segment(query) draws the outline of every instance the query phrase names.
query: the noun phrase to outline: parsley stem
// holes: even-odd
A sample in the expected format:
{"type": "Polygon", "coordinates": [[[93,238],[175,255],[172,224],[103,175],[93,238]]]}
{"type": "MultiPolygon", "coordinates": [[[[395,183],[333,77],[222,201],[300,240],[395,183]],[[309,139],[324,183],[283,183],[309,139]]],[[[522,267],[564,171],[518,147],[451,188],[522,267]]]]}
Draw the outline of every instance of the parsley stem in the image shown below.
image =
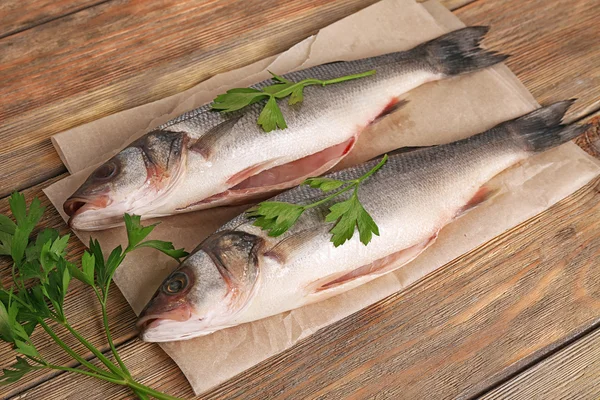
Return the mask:
{"type": "Polygon", "coordinates": [[[57,336],[54,332],[43,320],[44,319],[39,318],[37,322],[56,343],[68,354],[74,359],[84,366],[93,371],[104,376],[111,377],[112,375],[105,371],[97,367],[89,362],[74,351],[62,340],[57,336]]]}
{"type": "Polygon", "coordinates": [[[359,178],[347,181],[348,186],[317,202],[302,206],[304,210],[315,207],[328,201],[353,188],[357,190],[359,185],[365,180],[367,179],[382,167],[386,163],[388,159],[388,155],[386,154],[379,163],[365,174],[359,178]]]}
{"type": "Polygon", "coordinates": [[[365,72],[349,75],[331,79],[323,81],[321,81],[321,85],[324,86],[337,83],[361,78],[373,75],[377,72],[373,69],[365,72]]]}
{"type": "Polygon", "coordinates": [[[67,367],[51,364],[45,364],[46,368],[63,371],[71,372],[88,376],[107,381],[113,383],[121,385],[126,385],[127,383],[126,381],[118,379],[108,376],[82,370],[77,368],[73,368],[67,367]]]}
{"type": "Polygon", "coordinates": [[[157,399],[162,400],[181,400],[179,397],[171,396],[155,390],[149,387],[134,381],[129,381],[127,384],[132,390],[141,392],[149,395],[157,399]]]}
{"type": "Polygon", "coordinates": [[[106,303],[108,296],[106,296],[102,299],[96,287],[94,285],[94,290],[97,296],[100,301],[102,313],[103,320],[103,324],[105,329],[105,334],[110,347],[114,357],[117,361],[121,369],[127,376],[131,377],[130,373],[117,351],[113,341],[109,326],[108,319],[106,303]]]}
{"type": "Polygon", "coordinates": [[[112,373],[120,377],[126,378],[125,373],[121,370],[105,356],[94,346],[88,341],[79,334],[75,329],[71,327],[69,323],[65,321],[61,324],[75,337],[97,357],[112,373]]]}
{"type": "Polygon", "coordinates": [[[313,203],[303,206],[302,206],[305,210],[311,208],[313,208],[328,201],[357,186],[357,183],[352,183],[350,184],[344,188],[323,199],[313,203]]]}
{"type": "Polygon", "coordinates": [[[361,78],[375,74],[376,70],[371,70],[365,72],[331,79],[327,80],[322,80],[314,78],[310,78],[297,82],[292,85],[272,94],[266,93],[268,96],[276,98],[282,98],[287,96],[295,89],[300,87],[304,87],[312,85],[319,85],[324,86],[328,85],[361,78]]]}

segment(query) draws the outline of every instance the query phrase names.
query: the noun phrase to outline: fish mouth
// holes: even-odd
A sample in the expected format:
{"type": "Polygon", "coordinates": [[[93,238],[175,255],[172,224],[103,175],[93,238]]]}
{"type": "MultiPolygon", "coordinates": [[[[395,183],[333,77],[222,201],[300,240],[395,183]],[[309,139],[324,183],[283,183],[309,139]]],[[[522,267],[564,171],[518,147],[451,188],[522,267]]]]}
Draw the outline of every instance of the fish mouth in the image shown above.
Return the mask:
{"type": "Polygon", "coordinates": [[[157,327],[166,321],[170,321],[183,322],[188,321],[192,316],[191,308],[183,306],[185,307],[179,307],[172,310],[168,311],[158,314],[152,314],[146,315],[142,314],[137,321],[136,326],[143,332],[149,329],[157,327]]]}
{"type": "MultiPolygon", "coordinates": [[[[91,215],[87,215],[88,212],[102,210],[106,209],[112,202],[108,195],[102,195],[91,198],[80,196],[74,196],[67,199],[63,205],[63,210],[69,217],[67,224],[71,229],[93,228],[93,226],[86,226],[94,222],[90,219],[91,215]]],[[[119,223],[117,222],[122,218],[119,216],[117,221],[110,221],[119,223]]]]}
{"type": "Polygon", "coordinates": [[[73,217],[86,211],[90,210],[94,210],[104,208],[109,204],[109,199],[108,195],[101,195],[94,198],[89,198],[81,196],[75,196],[71,197],[64,202],[63,208],[65,212],[69,217],[73,217]]]}
{"type": "Polygon", "coordinates": [[[136,323],[136,326],[139,328],[142,333],[150,329],[158,327],[164,319],[160,318],[146,318],[148,319],[141,320],[136,323]]]}

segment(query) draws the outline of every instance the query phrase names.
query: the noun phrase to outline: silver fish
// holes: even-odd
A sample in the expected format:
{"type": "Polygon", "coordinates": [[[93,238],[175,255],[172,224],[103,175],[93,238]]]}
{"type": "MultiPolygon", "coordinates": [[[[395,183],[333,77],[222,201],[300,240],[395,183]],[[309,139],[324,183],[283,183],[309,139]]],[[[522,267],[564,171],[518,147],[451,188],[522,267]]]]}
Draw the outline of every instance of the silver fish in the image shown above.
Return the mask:
{"type": "MultiPolygon", "coordinates": [[[[256,320],[329,298],[397,269],[411,261],[432,244],[443,227],[493,195],[497,189],[489,186],[488,181],[502,171],[532,155],[570,140],[584,132],[587,126],[561,125],[560,120],[573,101],[563,101],[537,110],[520,118],[503,123],[485,132],[457,142],[392,155],[382,168],[362,184],[359,190],[359,198],[379,227],[379,234],[365,247],[356,235],[344,245],[336,247],[330,242],[332,224],[324,222],[330,203],[308,210],[289,231],[278,237],[270,237],[243,215],[238,216],[201,243],[163,283],[140,316],[141,338],[146,341],[157,342],[189,339],[225,328],[256,320]]],[[[276,196],[273,200],[304,204],[311,203],[324,197],[320,191],[303,185],[276,196]]],[[[374,160],[361,165],[330,174],[330,178],[346,180],[358,178],[371,169],[379,160],[374,160]]]]}
{"type": "MultiPolygon", "coordinates": [[[[301,105],[289,106],[285,101],[279,102],[289,128],[265,134],[256,123],[263,104],[256,104],[235,113],[225,114],[211,111],[209,104],[187,113],[161,126],[132,143],[93,172],[85,182],[64,204],[64,210],[70,217],[70,226],[83,230],[97,230],[119,225],[125,212],[140,215],[144,218],[158,217],[229,204],[244,202],[297,185],[307,177],[320,175],[330,169],[352,149],[361,131],[372,122],[400,105],[399,96],[424,83],[462,74],[490,66],[504,60],[506,56],[481,49],[478,45],[489,28],[485,27],[469,27],[447,34],[407,51],[354,61],[325,64],[285,75],[287,79],[298,81],[308,78],[329,79],[376,69],[375,75],[322,88],[310,86],[304,90],[304,100],[301,105]]],[[[273,82],[265,81],[254,86],[259,89],[273,82]]]]}

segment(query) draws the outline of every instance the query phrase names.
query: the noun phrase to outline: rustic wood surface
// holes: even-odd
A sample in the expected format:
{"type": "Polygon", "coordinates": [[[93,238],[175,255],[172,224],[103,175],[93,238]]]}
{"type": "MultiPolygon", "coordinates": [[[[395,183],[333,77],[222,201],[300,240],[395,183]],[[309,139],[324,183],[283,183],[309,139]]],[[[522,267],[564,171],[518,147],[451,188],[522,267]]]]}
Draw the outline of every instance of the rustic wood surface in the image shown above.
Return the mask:
{"type": "Polygon", "coordinates": [[[515,400],[544,399],[596,399],[600,398],[600,387],[598,383],[600,367],[600,329],[597,329],[543,361],[483,396],[482,399],[489,400],[496,400],[509,398],[515,400]]]}
{"type": "MultiPolygon", "coordinates": [[[[379,392],[380,398],[435,399],[475,396],[547,354],[561,343],[579,336],[582,332],[600,324],[600,269],[594,267],[600,263],[600,219],[600,178],[541,214],[475,250],[455,260],[406,291],[391,296],[313,335],[287,351],[245,372],[203,397],[251,399],[284,398],[370,398],[379,392]]],[[[187,398],[192,396],[191,389],[177,373],[176,365],[157,347],[133,340],[120,350],[134,375],[155,388],[187,398]]],[[[85,387],[86,399],[118,399],[127,396],[127,391],[89,379],[76,379],[64,374],[28,391],[27,398],[76,396],[85,387]]]]}
{"type": "MultiPolygon", "coordinates": [[[[600,323],[600,277],[594,269],[600,258],[600,181],[596,181],[544,213],[441,269],[406,292],[395,295],[313,335],[285,353],[263,363],[211,392],[209,398],[336,398],[347,397],[412,398],[470,397],[488,392],[501,383],[499,397],[520,389],[526,394],[538,389],[518,388],[519,382],[543,382],[549,399],[568,392],[558,388],[563,380],[571,385],[578,380],[568,373],[584,369],[589,376],[600,376],[599,364],[585,360],[580,350],[562,356],[554,350],[568,342],[588,348],[599,343],[585,334],[600,323]],[[574,366],[556,369],[561,360],[574,366]]],[[[322,27],[374,1],[245,1],[242,8],[239,1],[94,1],[76,0],[51,2],[9,0],[0,4],[0,149],[0,198],[17,189],[23,189],[28,199],[38,195],[48,207],[43,225],[69,231],[40,190],[64,176],[64,168],[50,145],[49,136],[75,125],[178,92],[213,74],[235,68],[283,50],[322,27]]],[[[560,1],[506,1],[500,6],[492,0],[443,0],[467,25],[492,24],[487,45],[514,54],[507,63],[542,104],[576,96],[579,100],[569,116],[573,120],[588,117],[599,108],[600,66],[600,13],[592,0],[560,1]]],[[[192,397],[191,389],[172,361],[155,345],[137,341],[133,313],[118,290],[113,286],[109,309],[113,336],[133,374],[143,382],[171,394],[192,397]]],[[[0,396],[33,399],[74,398],[127,398],[128,392],[116,386],[74,376],[38,371],[25,381],[0,388],[0,396]]],[[[75,281],[65,307],[73,325],[100,348],[107,350],[92,293],[75,281]]],[[[34,339],[46,356],[59,364],[70,361],[39,332],[34,339]]],[[[600,136],[592,131],[577,142],[591,154],[600,150],[600,136]]],[[[11,365],[13,358],[9,346],[0,346],[0,367],[11,365]]],[[[7,259],[0,259],[0,278],[6,283],[9,277],[7,259]]],[[[73,239],[69,249],[71,255],[81,254],[84,246],[73,239]]],[[[7,212],[7,198],[0,199],[0,214],[7,212]]],[[[582,398],[594,398],[591,389],[578,392],[582,398]]],[[[74,341],[67,342],[86,354],[74,341]]]]}

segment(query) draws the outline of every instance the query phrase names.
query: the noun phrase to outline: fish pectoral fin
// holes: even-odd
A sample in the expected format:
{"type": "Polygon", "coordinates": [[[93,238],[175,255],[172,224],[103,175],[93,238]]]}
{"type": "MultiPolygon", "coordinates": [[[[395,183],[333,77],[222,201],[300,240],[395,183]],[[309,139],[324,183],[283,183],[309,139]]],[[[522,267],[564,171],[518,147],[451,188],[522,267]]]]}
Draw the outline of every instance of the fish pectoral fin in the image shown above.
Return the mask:
{"type": "Polygon", "coordinates": [[[476,193],[464,206],[459,209],[454,218],[458,218],[462,216],[478,206],[483,203],[489,200],[499,194],[501,188],[497,188],[484,185],[479,189],[476,193]]]}
{"type": "Polygon", "coordinates": [[[324,291],[338,288],[354,283],[353,286],[364,283],[361,278],[369,277],[371,279],[397,269],[413,260],[419,255],[437,239],[438,232],[435,232],[432,236],[422,242],[396,252],[355,269],[350,272],[335,276],[328,277],[319,281],[312,292],[316,294],[324,291]]]}
{"type": "Polygon", "coordinates": [[[397,97],[393,97],[390,101],[378,115],[371,122],[371,125],[379,121],[385,117],[404,107],[409,101],[404,99],[400,99],[397,97]]]}
{"type": "Polygon", "coordinates": [[[188,150],[201,154],[205,159],[209,159],[214,152],[217,143],[219,139],[224,137],[226,133],[232,130],[242,116],[241,115],[229,118],[211,128],[202,135],[188,150]]]}
{"type": "Polygon", "coordinates": [[[286,237],[262,254],[266,257],[273,259],[282,265],[291,258],[297,251],[302,249],[305,244],[310,242],[310,240],[319,235],[326,234],[330,228],[328,225],[324,225],[303,230],[286,237]]]}

